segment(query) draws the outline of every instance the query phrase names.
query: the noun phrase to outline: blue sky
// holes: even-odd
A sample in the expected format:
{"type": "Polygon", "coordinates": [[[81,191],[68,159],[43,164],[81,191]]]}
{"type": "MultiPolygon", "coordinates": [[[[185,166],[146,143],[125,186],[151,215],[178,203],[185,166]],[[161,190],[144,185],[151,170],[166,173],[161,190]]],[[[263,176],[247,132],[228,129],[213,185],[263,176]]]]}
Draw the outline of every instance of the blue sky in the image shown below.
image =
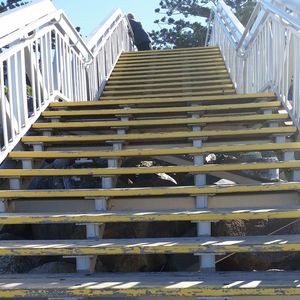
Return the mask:
{"type": "Polygon", "coordinates": [[[154,11],[159,5],[160,0],[90,0],[53,0],[54,5],[58,8],[62,8],[70,19],[74,26],[80,26],[82,35],[87,37],[104,20],[111,15],[112,12],[118,8],[121,8],[125,13],[132,12],[135,14],[137,19],[143,23],[144,27],[147,31],[151,31],[153,29],[159,29],[157,25],[153,23],[158,15],[154,11]]]}

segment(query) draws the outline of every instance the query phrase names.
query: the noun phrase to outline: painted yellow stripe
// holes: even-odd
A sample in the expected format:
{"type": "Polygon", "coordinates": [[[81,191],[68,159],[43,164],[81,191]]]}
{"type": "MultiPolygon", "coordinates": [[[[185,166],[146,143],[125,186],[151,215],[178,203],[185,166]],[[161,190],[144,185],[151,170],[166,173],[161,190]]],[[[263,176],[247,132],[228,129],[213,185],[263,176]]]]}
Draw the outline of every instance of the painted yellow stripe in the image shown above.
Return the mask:
{"type": "Polygon", "coordinates": [[[289,208],[268,208],[260,209],[256,208],[242,209],[222,209],[214,210],[210,209],[188,210],[139,211],[118,211],[96,212],[74,213],[65,213],[61,214],[57,213],[50,213],[44,214],[38,213],[34,214],[22,213],[0,213],[0,224],[10,225],[25,224],[49,224],[72,223],[107,223],[130,222],[142,222],[165,221],[195,221],[238,220],[278,219],[295,218],[300,218],[300,207],[291,207],[289,208]]]}
{"type": "Polygon", "coordinates": [[[171,92],[164,94],[166,93],[160,94],[148,94],[132,95],[128,95],[124,96],[114,95],[102,96],[101,99],[104,100],[110,100],[141,99],[145,99],[162,98],[166,97],[167,98],[174,97],[203,96],[217,95],[230,94],[230,95],[235,94],[235,89],[228,87],[216,86],[218,87],[209,87],[209,89],[213,89],[214,90],[199,91],[195,91],[191,92],[185,91],[180,92],[180,91],[175,92],[171,93],[171,92]]]}
{"type": "Polygon", "coordinates": [[[205,62],[212,62],[219,61],[223,60],[222,55],[220,53],[211,55],[196,57],[191,56],[182,57],[178,59],[174,58],[166,59],[157,60],[159,59],[151,60],[147,59],[142,61],[129,61],[123,62],[119,60],[115,67],[117,68],[121,68],[142,67],[146,67],[151,66],[160,67],[166,65],[171,65],[178,64],[176,65],[187,64],[205,62]]]}
{"type": "Polygon", "coordinates": [[[220,194],[243,193],[260,193],[282,191],[298,191],[300,188],[300,182],[289,182],[287,183],[269,183],[258,185],[235,185],[213,186],[196,187],[192,186],[169,187],[149,188],[131,188],[101,189],[88,189],[82,190],[78,189],[72,190],[20,190],[16,191],[12,190],[0,190],[0,197],[3,198],[35,199],[50,198],[68,198],[72,199],[76,197],[84,198],[89,197],[132,197],[153,196],[188,195],[197,195],[220,194]]]}
{"type": "Polygon", "coordinates": [[[121,57],[133,57],[152,56],[158,56],[166,54],[190,53],[203,52],[216,51],[220,51],[219,47],[190,47],[188,48],[179,48],[173,49],[153,50],[148,50],[140,52],[136,52],[132,51],[128,52],[124,52],[122,53],[121,57]]]}
{"type": "Polygon", "coordinates": [[[152,95],[158,93],[170,92],[174,93],[178,92],[183,93],[186,91],[205,91],[217,89],[224,89],[228,88],[229,89],[234,87],[230,80],[227,80],[228,84],[223,84],[224,80],[219,80],[211,83],[212,85],[206,84],[208,85],[202,86],[193,86],[189,87],[189,86],[185,87],[169,88],[146,89],[136,90],[124,90],[104,91],[103,94],[104,96],[109,95],[117,96],[120,95],[125,95],[144,94],[149,93],[151,97],[152,95]]]}
{"type": "Polygon", "coordinates": [[[199,67],[197,68],[224,65],[224,62],[222,58],[217,58],[210,61],[206,60],[205,62],[201,61],[198,61],[186,63],[181,65],[182,64],[175,63],[177,64],[157,65],[150,66],[134,67],[115,67],[113,71],[113,73],[118,73],[122,72],[127,73],[135,73],[138,71],[146,72],[147,73],[149,71],[153,71],[157,73],[164,72],[164,70],[183,69],[190,68],[195,67],[193,68],[199,67]]]}
{"type": "MultiPolygon", "coordinates": [[[[156,79],[160,79],[173,78],[175,79],[181,76],[188,76],[207,75],[222,74],[226,73],[228,76],[228,72],[224,65],[217,67],[211,67],[201,68],[201,70],[194,69],[189,70],[189,72],[170,73],[171,72],[156,74],[155,73],[151,74],[151,78],[156,79]]],[[[117,75],[111,74],[109,81],[118,80],[138,79],[142,79],[149,80],[149,75],[145,74],[131,75],[122,75],[122,72],[121,75],[117,75]]]]}
{"type": "Polygon", "coordinates": [[[213,153],[243,152],[256,151],[291,151],[300,149],[300,142],[296,142],[294,143],[271,143],[257,144],[227,145],[197,148],[192,147],[152,149],[134,149],[114,151],[14,151],[9,153],[9,157],[13,159],[27,159],[25,158],[34,159],[59,158],[74,158],[115,157],[145,157],[150,156],[173,155],[185,155],[213,153]]]}
{"type": "Polygon", "coordinates": [[[42,113],[43,117],[66,117],[83,116],[81,117],[90,116],[115,115],[122,115],[149,114],[170,113],[168,114],[177,113],[192,112],[215,111],[252,109],[269,108],[277,108],[281,106],[281,101],[271,101],[269,102],[257,102],[251,103],[216,105],[208,105],[184,107],[173,107],[153,108],[113,109],[92,110],[88,110],[56,111],[46,111],[42,113]]]}
{"type": "Polygon", "coordinates": [[[186,81],[198,81],[221,78],[226,78],[226,79],[230,78],[228,73],[224,71],[216,73],[212,72],[213,73],[212,75],[208,75],[198,76],[197,74],[193,75],[189,74],[187,75],[183,75],[174,77],[168,76],[164,78],[159,77],[155,77],[140,79],[139,75],[133,80],[125,80],[120,77],[120,79],[112,78],[109,79],[107,83],[106,87],[110,87],[111,85],[115,85],[138,84],[156,83],[156,82],[161,83],[177,82],[180,83],[186,81]]]}
{"type": "Polygon", "coordinates": [[[274,169],[300,169],[300,161],[290,161],[288,162],[278,162],[256,163],[227,164],[221,165],[215,165],[211,164],[202,166],[169,166],[147,167],[134,167],[112,168],[95,168],[65,169],[35,169],[31,170],[19,169],[0,169],[0,177],[39,176],[69,176],[92,175],[113,175],[136,174],[145,174],[168,173],[203,173],[225,171],[229,172],[232,171],[257,170],[274,169]]]}
{"type": "Polygon", "coordinates": [[[33,124],[32,127],[34,129],[65,129],[63,130],[78,128],[86,129],[87,128],[101,128],[128,126],[128,127],[159,126],[181,125],[200,124],[227,123],[242,122],[242,123],[253,122],[268,121],[272,120],[285,121],[289,119],[288,114],[257,114],[253,115],[228,116],[222,117],[211,117],[189,118],[158,119],[152,120],[144,120],[122,121],[95,121],[87,122],[89,121],[71,122],[59,122],[37,123],[33,124]]]}
{"type": "Polygon", "coordinates": [[[174,83],[163,83],[135,85],[113,85],[107,86],[105,87],[105,91],[112,90],[120,91],[123,89],[127,89],[125,90],[132,89],[138,89],[144,92],[144,89],[147,88],[152,87],[154,91],[155,90],[157,90],[153,88],[162,87],[164,87],[169,88],[173,86],[178,87],[188,86],[191,90],[195,88],[192,86],[197,86],[214,84],[223,83],[232,83],[231,79],[229,78],[223,78],[225,79],[208,80],[199,82],[195,81],[191,81],[183,82],[178,81],[174,83]]]}
{"type": "Polygon", "coordinates": [[[146,238],[124,239],[81,240],[73,240],[63,241],[59,240],[47,241],[43,240],[25,241],[1,241],[0,252],[0,256],[24,256],[65,255],[97,255],[140,254],[167,254],[210,253],[221,254],[228,252],[240,253],[255,252],[279,252],[300,251],[300,235],[287,235],[285,236],[271,236],[215,237],[169,238],[146,238]]]}
{"type": "Polygon", "coordinates": [[[256,136],[276,134],[280,134],[289,135],[293,134],[297,132],[297,128],[292,126],[287,126],[285,127],[263,128],[255,129],[233,130],[208,131],[194,132],[184,132],[162,133],[154,133],[132,134],[119,135],[115,134],[111,135],[100,135],[66,136],[26,136],[22,138],[22,141],[26,143],[35,143],[39,142],[52,143],[87,142],[114,141],[147,140],[184,139],[188,138],[225,137],[231,137],[236,138],[250,136],[256,136]]]}
{"type": "Polygon", "coordinates": [[[193,72],[200,71],[217,70],[222,69],[220,70],[225,70],[226,68],[225,64],[222,62],[213,65],[205,66],[197,66],[200,68],[198,69],[194,67],[185,67],[173,69],[168,68],[161,70],[158,71],[154,69],[152,70],[148,70],[124,71],[118,71],[114,70],[111,75],[111,77],[115,78],[115,76],[120,76],[120,75],[124,78],[129,75],[130,76],[134,75],[147,74],[147,78],[149,78],[149,75],[156,74],[164,74],[164,76],[169,73],[180,75],[184,72],[188,72],[192,73],[193,72]]]}
{"type": "Polygon", "coordinates": [[[151,55],[148,54],[150,53],[135,53],[138,55],[132,55],[132,53],[122,53],[119,59],[120,61],[127,60],[134,60],[155,59],[161,59],[168,57],[172,58],[173,57],[179,57],[183,56],[184,57],[192,55],[206,55],[220,53],[220,49],[216,48],[214,49],[198,49],[191,51],[189,49],[185,49],[188,51],[164,51],[160,52],[159,50],[154,52],[153,51],[151,55]]]}
{"type": "Polygon", "coordinates": [[[118,61],[118,63],[124,64],[129,63],[140,63],[157,62],[157,63],[170,61],[198,59],[205,58],[209,58],[215,56],[222,57],[220,51],[211,51],[209,52],[203,52],[183,54],[173,54],[158,56],[157,55],[153,57],[151,56],[146,58],[144,57],[131,57],[133,58],[127,57],[123,57],[121,56],[118,61]]]}
{"type": "MultiPolygon", "coordinates": [[[[176,103],[197,102],[199,103],[224,101],[225,102],[231,102],[236,103],[242,101],[247,101],[252,102],[258,100],[272,100],[276,99],[276,95],[273,93],[256,93],[252,94],[242,94],[211,96],[197,96],[191,97],[171,98],[155,99],[147,100],[146,103],[154,104],[169,103],[176,103]]],[[[145,99],[137,100],[133,100],[129,99],[127,100],[107,100],[93,101],[71,102],[56,102],[50,103],[50,107],[56,108],[59,107],[67,107],[102,106],[115,105],[138,104],[145,104],[145,99]]]]}
{"type": "Polygon", "coordinates": [[[276,272],[225,272],[203,273],[199,272],[181,273],[159,272],[161,273],[128,273],[124,274],[116,273],[100,273],[86,275],[76,274],[42,274],[36,274],[15,274],[11,275],[7,274],[0,276],[1,287],[0,290],[0,297],[9,299],[16,298],[47,298],[82,297],[92,298],[97,297],[109,297],[118,295],[118,297],[152,297],[172,296],[176,298],[181,297],[218,297],[249,296],[251,300],[256,296],[274,296],[283,297],[300,295],[300,289],[298,285],[298,280],[300,273],[296,271],[288,272],[276,272]]]}

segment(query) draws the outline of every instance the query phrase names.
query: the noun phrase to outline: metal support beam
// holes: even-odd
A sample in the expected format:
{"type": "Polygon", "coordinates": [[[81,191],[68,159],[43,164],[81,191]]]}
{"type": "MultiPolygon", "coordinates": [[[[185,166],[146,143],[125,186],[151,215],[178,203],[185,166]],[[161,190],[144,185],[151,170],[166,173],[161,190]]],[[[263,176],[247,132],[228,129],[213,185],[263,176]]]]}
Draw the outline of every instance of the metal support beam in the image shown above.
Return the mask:
{"type": "MultiPolygon", "coordinates": [[[[200,271],[215,271],[215,256],[211,254],[205,255],[200,255],[200,271]]],[[[197,222],[197,236],[211,236],[211,222],[197,222]]],[[[208,208],[208,195],[200,195],[195,197],[196,203],[196,208],[208,208]]],[[[206,174],[194,174],[194,182],[195,186],[200,187],[206,185],[206,174]]],[[[194,158],[194,165],[200,166],[204,164],[204,155],[195,155],[194,158]]],[[[203,141],[200,139],[194,139],[193,142],[193,147],[199,148],[203,148],[203,141]]],[[[193,131],[201,131],[202,127],[193,125],[192,128],[193,131]]],[[[201,116],[197,114],[193,114],[192,117],[194,118],[198,118],[201,116]]]]}
{"type": "Polygon", "coordinates": [[[20,190],[21,188],[21,178],[19,177],[15,177],[17,178],[10,178],[9,181],[9,185],[11,190],[20,190]]]}

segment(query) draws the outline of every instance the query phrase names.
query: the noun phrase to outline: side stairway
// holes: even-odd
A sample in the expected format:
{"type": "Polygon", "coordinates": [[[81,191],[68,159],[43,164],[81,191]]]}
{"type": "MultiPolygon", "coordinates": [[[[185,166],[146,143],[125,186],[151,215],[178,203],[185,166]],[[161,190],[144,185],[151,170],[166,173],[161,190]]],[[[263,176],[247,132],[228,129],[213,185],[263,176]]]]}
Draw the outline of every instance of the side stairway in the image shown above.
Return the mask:
{"type": "Polygon", "coordinates": [[[5,162],[15,167],[11,169],[0,169],[0,176],[4,178],[0,192],[0,225],[47,224],[75,224],[86,227],[86,239],[74,240],[49,240],[46,235],[43,240],[28,240],[0,241],[0,256],[57,256],[76,261],[77,274],[6,274],[0,276],[0,299],[23,298],[62,299],[70,297],[77,299],[120,297],[161,297],[215,299],[300,299],[300,272],[290,270],[274,271],[223,272],[215,262],[233,253],[300,252],[300,235],[280,235],[280,231],[274,235],[248,236],[212,236],[212,222],[237,220],[296,219],[300,217],[299,194],[300,185],[299,176],[300,161],[295,160],[294,153],[300,149],[300,143],[296,142],[297,130],[273,93],[237,95],[218,48],[193,48],[188,49],[124,53],[120,58],[106,86],[100,101],[88,102],[53,102],[5,162]],[[136,273],[94,273],[97,256],[128,255],[188,254],[199,256],[199,266],[192,272],[178,272],[136,273]],[[130,223],[159,221],[170,222],[195,222],[195,237],[153,237],[105,239],[105,223],[130,223]],[[29,188],[35,179],[45,177],[74,177],[80,180],[88,176],[99,182],[99,188],[38,190],[29,188]],[[120,186],[119,175],[162,174],[190,174],[190,185],[169,183],[157,185],[149,181],[146,186],[132,187],[120,186]],[[207,163],[207,156],[233,155],[250,152],[276,153],[278,160],[237,163],[227,162],[215,164],[207,163]],[[279,170],[280,178],[270,181],[251,177],[248,171],[279,170]],[[129,157],[138,162],[149,161],[162,162],[151,166],[125,166],[129,157]],[[69,168],[64,165],[65,160],[81,163],[81,167],[69,168]],[[104,167],[89,167],[88,163],[101,159],[104,167]],[[231,184],[217,183],[219,179],[230,180],[231,184]],[[211,186],[207,183],[208,178],[216,178],[211,186]]]}

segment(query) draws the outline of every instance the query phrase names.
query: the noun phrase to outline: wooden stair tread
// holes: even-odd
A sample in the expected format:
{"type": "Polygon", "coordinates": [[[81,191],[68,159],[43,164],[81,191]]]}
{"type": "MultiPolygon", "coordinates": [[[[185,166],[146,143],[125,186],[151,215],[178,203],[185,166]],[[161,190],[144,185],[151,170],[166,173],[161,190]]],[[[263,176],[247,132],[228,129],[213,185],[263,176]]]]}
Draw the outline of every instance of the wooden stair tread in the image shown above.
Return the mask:
{"type": "Polygon", "coordinates": [[[200,83],[203,80],[209,80],[221,78],[226,78],[226,79],[230,78],[228,73],[225,71],[222,72],[218,71],[220,72],[203,74],[204,73],[188,74],[174,77],[170,76],[163,78],[159,77],[155,77],[140,79],[138,77],[135,79],[121,79],[124,77],[117,79],[119,78],[109,78],[106,87],[110,87],[112,85],[117,85],[119,86],[135,84],[140,85],[152,83],[168,83],[172,82],[175,83],[190,82],[192,83],[196,81],[200,83]]]}
{"type": "Polygon", "coordinates": [[[203,80],[199,82],[200,81],[194,81],[188,80],[184,81],[180,81],[169,83],[162,82],[158,83],[146,84],[147,83],[142,84],[128,85],[121,85],[117,84],[115,85],[109,84],[111,85],[106,85],[104,91],[112,91],[112,90],[120,92],[120,91],[134,89],[134,91],[143,91],[147,88],[155,90],[158,88],[162,88],[169,89],[172,87],[189,87],[192,89],[196,86],[204,86],[213,84],[224,83],[232,83],[231,79],[228,77],[224,78],[219,79],[219,78],[203,80]]]}
{"type": "Polygon", "coordinates": [[[177,139],[198,138],[202,138],[217,137],[215,138],[226,137],[239,138],[244,137],[255,136],[255,137],[263,135],[278,134],[290,135],[297,132],[297,128],[293,126],[287,126],[283,127],[265,127],[257,129],[229,130],[223,130],[213,131],[215,130],[196,132],[185,132],[159,133],[123,134],[101,135],[89,135],[65,136],[26,136],[21,139],[25,143],[72,143],[88,141],[92,142],[125,141],[132,141],[136,140],[140,141],[151,140],[158,140],[177,139]]]}
{"type": "Polygon", "coordinates": [[[128,188],[98,189],[53,190],[0,190],[0,198],[37,199],[41,200],[43,198],[66,198],[108,197],[128,197],[151,196],[183,195],[196,195],[219,194],[242,193],[264,193],[278,191],[298,191],[300,188],[300,182],[278,182],[274,183],[265,183],[257,185],[216,185],[199,187],[191,186],[162,187],[128,188]]]}
{"type": "MultiPolygon", "coordinates": [[[[252,102],[258,99],[268,101],[275,100],[276,97],[274,93],[256,93],[252,94],[235,94],[231,95],[209,96],[183,97],[167,98],[159,99],[150,99],[146,100],[147,104],[154,104],[156,105],[162,103],[176,103],[199,102],[197,103],[213,102],[232,101],[233,104],[239,104],[239,101],[244,100],[252,102]]],[[[145,104],[145,99],[137,99],[135,100],[129,99],[127,100],[102,100],[96,101],[74,102],[53,102],[49,104],[49,107],[54,108],[60,108],[64,107],[68,108],[77,107],[82,107],[116,105],[142,104],[145,104]]]]}
{"type": "Polygon", "coordinates": [[[133,51],[127,52],[123,52],[121,56],[122,57],[132,57],[151,56],[158,56],[166,54],[190,53],[202,52],[219,51],[220,51],[219,47],[209,46],[207,47],[196,47],[180,48],[172,49],[152,50],[148,50],[140,52],[133,51]]]}
{"type": "Polygon", "coordinates": [[[158,55],[136,56],[128,56],[127,57],[125,53],[122,53],[118,61],[121,62],[141,61],[156,60],[158,61],[168,59],[177,59],[193,57],[199,57],[213,55],[221,54],[220,50],[218,49],[211,49],[213,50],[199,51],[195,51],[187,53],[181,52],[183,53],[177,52],[178,53],[170,52],[168,54],[164,53],[163,55],[158,55]]]}
{"type": "Polygon", "coordinates": [[[229,88],[233,88],[233,84],[231,80],[227,80],[227,83],[222,80],[217,80],[212,83],[212,85],[198,86],[169,88],[146,89],[136,90],[117,90],[111,91],[105,90],[102,94],[103,96],[110,95],[122,95],[127,94],[131,95],[136,94],[150,93],[150,96],[154,96],[151,94],[159,93],[180,92],[184,93],[186,91],[205,91],[215,89],[229,88]],[[216,84],[219,83],[221,84],[216,84]]]}
{"type": "Polygon", "coordinates": [[[180,75],[181,73],[190,72],[202,71],[221,70],[226,70],[224,63],[220,61],[213,64],[211,63],[207,65],[199,64],[196,66],[191,65],[190,67],[188,66],[183,67],[179,68],[175,66],[174,67],[174,68],[167,67],[163,69],[156,70],[155,68],[150,69],[136,70],[114,70],[112,74],[111,75],[112,77],[121,75],[124,76],[147,74],[147,77],[152,76],[152,74],[165,74],[165,76],[170,73],[180,75]]]}
{"type": "Polygon", "coordinates": [[[196,55],[190,56],[191,55],[186,56],[182,56],[178,58],[172,57],[174,58],[164,58],[160,59],[150,60],[149,59],[140,61],[136,60],[125,61],[123,60],[118,60],[118,61],[115,67],[117,68],[124,67],[130,67],[135,66],[133,67],[146,66],[159,66],[170,65],[179,64],[177,65],[183,64],[187,64],[201,62],[212,62],[216,60],[223,59],[221,54],[219,53],[212,53],[204,55],[198,56],[200,55],[194,56],[196,55]]]}
{"type": "Polygon", "coordinates": [[[0,213],[0,224],[12,225],[13,224],[31,224],[76,223],[90,223],[135,222],[171,221],[195,221],[238,220],[278,219],[293,218],[300,218],[300,206],[295,207],[270,208],[228,209],[205,209],[183,210],[140,211],[107,211],[76,213],[0,213]]]}
{"type": "Polygon", "coordinates": [[[38,297],[86,297],[93,298],[101,296],[109,296],[114,295],[119,297],[154,296],[197,297],[246,296],[266,296],[287,295],[291,296],[300,294],[299,282],[300,272],[244,272],[188,273],[161,273],[135,273],[81,274],[46,274],[40,275],[28,274],[0,275],[0,297],[4,298],[23,297],[21,298],[38,297]]]}
{"type": "Polygon", "coordinates": [[[166,166],[144,167],[132,167],[110,168],[85,168],[63,169],[32,169],[28,170],[24,169],[0,169],[0,177],[47,176],[78,176],[109,175],[142,174],[173,173],[210,173],[224,171],[224,172],[237,171],[258,170],[277,169],[300,169],[300,161],[290,161],[286,162],[272,162],[250,163],[222,164],[209,164],[201,166],[166,166]]]}
{"type": "Polygon", "coordinates": [[[251,109],[272,108],[276,109],[281,106],[281,101],[265,101],[263,102],[246,103],[236,104],[231,104],[209,105],[204,105],[177,107],[167,107],[145,108],[137,108],[115,109],[101,109],[87,110],[89,109],[81,110],[64,110],[44,111],[42,114],[43,117],[59,117],[90,116],[113,115],[127,115],[146,114],[175,113],[210,112],[239,110],[240,113],[243,110],[251,109]]]}
{"type": "Polygon", "coordinates": [[[113,74],[112,73],[107,82],[111,82],[116,80],[127,81],[125,80],[142,79],[147,80],[156,79],[156,80],[160,79],[162,80],[175,79],[179,78],[179,81],[182,76],[187,76],[196,78],[197,75],[201,76],[214,75],[222,75],[226,74],[226,76],[229,76],[228,71],[223,67],[225,66],[221,65],[220,66],[212,67],[206,67],[199,69],[201,70],[195,69],[189,69],[188,72],[182,71],[181,70],[179,74],[177,73],[171,73],[167,72],[166,74],[162,73],[156,74],[155,73],[151,74],[150,79],[149,79],[149,75],[142,74],[134,75],[128,74],[130,75],[119,75],[113,74]]]}
{"type": "Polygon", "coordinates": [[[101,99],[104,100],[117,100],[136,99],[149,99],[162,98],[166,97],[167,98],[174,97],[199,96],[222,95],[226,94],[230,94],[230,95],[235,93],[235,89],[228,87],[223,87],[223,88],[219,86],[217,89],[202,91],[182,92],[183,93],[175,92],[171,93],[171,92],[159,94],[152,94],[130,95],[122,96],[112,95],[102,96],[101,99]]]}
{"type": "Polygon", "coordinates": [[[13,159],[23,159],[30,158],[28,159],[63,158],[82,158],[105,157],[130,157],[134,156],[138,157],[149,156],[172,155],[191,155],[196,154],[217,153],[238,152],[261,151],[277,151],[300,150],[300,142],[292,142],[290,143],[273,143],[251,144],[213,146],[200,148],[190,147],[179,148],[143,149],[127,149],[116,151],[14,151],[9,154],[9,157],[13,159]]]}
{"type": "Polygon", "coordinates": [[[250,122],[269,121],[277,120],[280,121],[285,121],[289,120],[288,114],[279,114],[276,113],[272,114],[260,114],[248,115],[216,117],[185,118],[160,119],[142,120],[116,121],[95,121],[63,122],[58,122],[36,123],[32,125],[32,129],[62,129],[64,130],[78,128],[96,128],[103,127],[107,128],[114,127],[137,127],[141,128],[145,126],[156,126],[179,125],[202,124],[225,123],[243,122],[242,123],[250,122]]]}
{"type": "Polygon", "coordinates": [[[183,63],[191,61],[201,61],[210,60],[214,58],[222,58],[221,52],[217,51],[213,51],[215,52],[192,53],[187,55],[185,54],[179,54],[175,55],[152,57],[143,58],[143,57],[137,58],[139,57],[133,58],[122,58],[122,56],[121,56],[116,65],[118,66],[122,65],[123,66],[139,65],[158,64],[162,64],[160,63],[166,64],[175,62],[179,63],[183,63]]]}
{"type": "Polygon", "coordinates": [[[122,72],[129,73],[134,73],[144,71],[148,72],[149,71],[154,71],[157,73],[164,72],[164,70],[169,70],[176,69],[174,70],[186,69],[190,68],[193,66],[196,68],[216,66],[224,65],[224,61],[222,57],[218,57],[220,58],[216,58],[209,60],[204,60],[190,61],[186,63],[181,65],[181,64],[177,62],[173,64],[169,62],[168,64],[161,64],[163,65],[157,64],[137,67],[133,66],[119,66],[121,67],[116,66],[113,70],[113,73],[118,73],[122,72]]]}
{"type": "Polygon", "coordinates": [[[276,235],[272,236],[256,236],[214,237],[154,238],[111,239],[83,240],[25,240],[21,241],[17,240],[9,241],[2,240],[0,247],[0,255],[7,256],[13,256],[54,255],[106,255],[129,254],[165,254],[188,253],[211,253],[222,254],[230,252],[244,253],[245,252],[263,252],[300,251],[300,235],[276,235]]]}

